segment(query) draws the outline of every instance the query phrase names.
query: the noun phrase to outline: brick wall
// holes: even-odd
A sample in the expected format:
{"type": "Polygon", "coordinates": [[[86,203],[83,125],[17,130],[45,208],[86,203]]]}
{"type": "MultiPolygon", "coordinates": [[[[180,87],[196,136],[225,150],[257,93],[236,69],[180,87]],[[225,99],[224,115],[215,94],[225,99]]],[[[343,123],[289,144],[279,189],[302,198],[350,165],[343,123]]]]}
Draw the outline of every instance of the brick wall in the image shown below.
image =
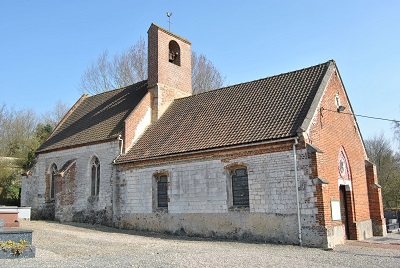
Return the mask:
{"type": "Polygon", "coordinates": [[[157,26],[152,24],[148,31],[148,83],[150,88],[158,84],[162,84],[179,90],[189,95],[192,93],[191,69],[191,43],[185,39],[176,35],[157,26]],[[169,62],[169,45],[170,41],[176,41],[180,48],[180,66],[173,63],[169,62]]]}
{"type": "Polygon", "coordinates": [[[68,166],[64,167],[65,169],[62,173],[55,176],[55,195],[54,199],[55,209],[55,219],[61,221],[72,221],[73,219],[75,199],[76,197],[76,171],[77,173],[76,165],[76,161],[72,161],[68,166]]]}
{"type": "Polygon", "coordinates": [[[123,149],[123,153],[126,153],[129,149],[134,143],[143,133],[150,124],[151,122],[151,98],[150,93],[147,93],[141,101],[130,114],[125,121],[123,140],[124,140],[123,149]]]}
{"type": "Polygon", "coordinates": [[[168,107],[173,100],[179,98],[191,95],[192,91],[191,60],[191,45],[189,41],[157,26],[152,24],[148,31],[148,84],[151,95],[152,109],[152,117],[153,121],[157,120],[168,107]],[[177,43],[180,49],[179,58],[180,56],[180,66],[169,61],[169,44],[172,40],[177,43]]]}
{"type": "Polygon", "coordinates": [[[373,232],[374,236],[385,236],[387,233],[386,226],[386,222],[384,217],[383,204],[381,192],[381,188],[378,182],[376,167],[375,165],[368,161],[366,161],[367,181],[368,187],[368,191],[370,214],[373,225],[373,232]]]}
{"type": "Polygon", "coordinates": [[[350,191],[346,192],[349,197],[351,202],[348,207],[349,211],[350,231],[350,238],[355,239],[362,239],[362,231],[368,236],[372,235],[370,230],[360,230],[367,227],[370,220],[369,205],[365,166],[364,162],[367,157],[359,130],[353,116],[345,113],[353,113],[340,79],[338,73],[334,71],[327,85],[325,92],[313,118],[310,128],[305,134],[306,142],[310,143],[319,148],[324,153],[316,153],[314,156],[315,166],[313,175],[327,180],[329,184],[318,186],[315,195],[317,199],[318,213],[318,220],[321,225],[336,227],[342,227],[342,221],[332,221],[330,204],[331,200],[340,200],[339,191],[340,182],[339,169],[339,154],[342,147],[347,157],[349,165],[349,171],[351,175],[351,182],[347,181],[351,189],[350,191]],[[340,97],[340,104],[346,107],[345,111],[342,113],[337,112],[337,107],[336,96],[340,97]]]}

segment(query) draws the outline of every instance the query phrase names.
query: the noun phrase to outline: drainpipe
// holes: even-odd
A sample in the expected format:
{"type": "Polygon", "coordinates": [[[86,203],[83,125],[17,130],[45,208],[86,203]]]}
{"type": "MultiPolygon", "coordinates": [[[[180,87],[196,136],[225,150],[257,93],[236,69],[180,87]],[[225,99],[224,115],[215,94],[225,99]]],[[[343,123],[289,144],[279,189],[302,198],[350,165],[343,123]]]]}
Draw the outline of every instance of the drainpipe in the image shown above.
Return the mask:
{"type": "Polygon", "coordinates": [[[297,161],[296,146],[298,143],[298,137],[294,138],[293,151],[294,161],[295,177],[296,195],[297,212],[298,224],[298,233],[299,245],[302,246],[302,234],[301,221],[300,210],[299,191],[298,178],[297,165],[297,161]]]}
{"type": "MultiPolygon", "coordinates": [[[[110,179],[111,189],[111,200],[112,204],[111,221],[112,226],[116,227],[115,226],[114,217],[114,212],[116,208],[115,206],[114,193],[115,190],[113,176],[114,169],[116,172],[114,173],[117,173],[116,169],[118,168],[114,165],[112,165],[112,170],[110,179]]],[[[122,135],[119,135],[117,139],[117,140],[121,142],[120,151],[120,155],[122,155],[123,151],[123,142],[122,135]]],[[[113,162],[115,163],[115,158],[113,162]]]]}
{"type": "Polygon", "coordinates": [[[120,155],[122,155],[123,151],[123,141],[122,137],[121,139],[122,135],[119,135],[117,139],[119,140],[117,141],[121,141],[120,151],[120,155]]]}

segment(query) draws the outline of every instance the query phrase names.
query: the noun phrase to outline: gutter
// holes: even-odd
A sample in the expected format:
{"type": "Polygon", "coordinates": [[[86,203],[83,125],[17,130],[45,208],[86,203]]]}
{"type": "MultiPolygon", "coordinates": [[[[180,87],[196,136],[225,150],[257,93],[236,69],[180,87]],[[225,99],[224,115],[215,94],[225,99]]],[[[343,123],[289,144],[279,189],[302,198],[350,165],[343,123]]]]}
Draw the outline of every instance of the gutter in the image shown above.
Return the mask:
{"type": "Polygon", "coordinates": [[[267,144],[283,142],[287,141],[291,141],[295,138],[291,137],[289,138],[285,138],[274,140],[265,141],[259,142],[255,142],[250,144],[227,146],[209,149],[200,150],[196,151],[185,152],[173,154],[157,156],[150,157],[137,159],[133,160],[129,160],[118,162],[117,157],[114,161],[114,164],[119,164],[132,163],[140,161],[144,161],[151,160],[166,158],[171,157],[182,156],[194,154],[201,153],[213,152],[228,149],[233,149],[242,148],[260,145],[267,144]]]}

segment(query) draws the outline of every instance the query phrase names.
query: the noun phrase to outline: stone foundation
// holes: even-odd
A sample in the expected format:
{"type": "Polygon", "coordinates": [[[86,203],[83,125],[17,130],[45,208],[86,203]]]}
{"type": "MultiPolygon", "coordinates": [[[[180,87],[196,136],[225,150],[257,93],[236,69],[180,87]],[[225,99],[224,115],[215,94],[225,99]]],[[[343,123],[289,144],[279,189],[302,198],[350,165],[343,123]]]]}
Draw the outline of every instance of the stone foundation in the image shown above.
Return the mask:
{"type": "Polygon", "coordinates": [[[298,238],[297,215],[292,214],[287,215],[241,212],[215,213],[188,213],[176,214],[159,212],[161,213],[127,215],[117,222],[117,227],[121,228],[172,234],[226,239],[245,240],[286,244],[299,244],[298,238]]]}

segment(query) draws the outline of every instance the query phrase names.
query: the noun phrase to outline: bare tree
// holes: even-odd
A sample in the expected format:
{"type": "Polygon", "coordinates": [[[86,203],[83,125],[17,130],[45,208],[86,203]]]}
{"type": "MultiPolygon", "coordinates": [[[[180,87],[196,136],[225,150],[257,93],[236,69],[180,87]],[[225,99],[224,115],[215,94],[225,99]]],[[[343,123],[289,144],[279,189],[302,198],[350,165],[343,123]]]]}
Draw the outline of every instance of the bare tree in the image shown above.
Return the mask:
{"type": "Polygon", "coordinates": [[[400,146],[400,122],[398,121],[392,123],[394,124],[392,125],[394,130],[394,136],[400,146]]]}
{"type": "MultiPolygon", "coordinates": [[[[139,81],[147,79],[147,54],[146,43],[142,37],[135,45],[119,54],[114,55],[111,61],[106,50],[98,57],[97,61],[93,62],[86,70],[82,76],[80,81],[79,90],[84,93],[96,94],[110,90],[127,86],[139,81]]],[[[209,59],[203,54],[198,55],[192,51],[192,83],[193,93],[197,93],[216,89],[222,87],[225,79],[209,59]]]]}
{"type": "Polygon", "coordinates": [[[198,54],[192,51],[192,89],[194,94],[208,91],[220,88],[223,84],[225,79],[211,61],[203,54],[197,55],[198,54]]]}
{"type": "Polygon", "coordinates": [[[45,112],[41,121],[42,121],[42,125],[50,125],[53,130],[56,125],[57,125],[68,111],[70,107],[65,103],[60,100],[58,100],[55,104],[52,110],[50,111],[45,112]]]}
{"type": "Polygon", "coordinates": [[[390,145],[390,141],[386,138],[385,138],[383,132],[379,135],[375,136],[371,139],[365,140],[366,149],[370,160],[376,165],[379,182],[382,187],[383,204],[385,208],[394,208],[399,207],[400,203],[400,155],[394,152],[390,145]]]}
{"type": "Polygon", "coordinates": [[[34,132],[38,121],[35,113],[31,110],[21,110],[17,111],[13,109],[8,109],[4,105],[1,110],[0,121],[0,156],[13,157],[24,157],[33,145],[34,139],[34,132]]]}
{"type": "Polygon", "coordinates": [[[147,59],[146,44],[142,37],[136,44],[120,54],[115,54],[111,61],[106,50],[98,57],[97,61],[93,62],[84,73],[81,78],[81,81],[79,85],[79,90],[84,93],[96,94],[110,90],[127,86],[139,81],[147,79],[147,59]]]}

